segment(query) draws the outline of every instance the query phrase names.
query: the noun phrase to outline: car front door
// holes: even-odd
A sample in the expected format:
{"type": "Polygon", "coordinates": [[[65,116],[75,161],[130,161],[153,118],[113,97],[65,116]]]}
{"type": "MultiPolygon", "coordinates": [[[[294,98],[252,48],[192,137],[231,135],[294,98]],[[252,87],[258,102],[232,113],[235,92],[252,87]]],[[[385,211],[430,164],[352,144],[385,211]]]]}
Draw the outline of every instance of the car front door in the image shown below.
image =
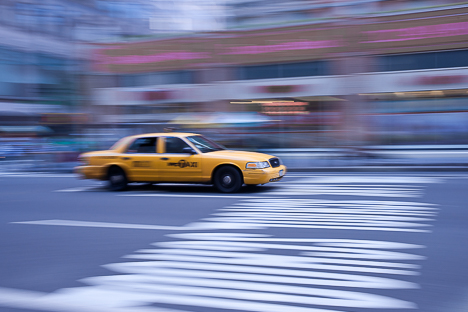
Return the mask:
{"type": "Polygon", "coordinates": [[[167,137],[161,138],[163,141],[162,153],[159,154],[158,168],[161,181],[174,182],[197,182],[201,181],[201,174],[202,170],[201,163],[202,155],[197,152],[186,142],[182,138],[176,137],[167,137]]]}

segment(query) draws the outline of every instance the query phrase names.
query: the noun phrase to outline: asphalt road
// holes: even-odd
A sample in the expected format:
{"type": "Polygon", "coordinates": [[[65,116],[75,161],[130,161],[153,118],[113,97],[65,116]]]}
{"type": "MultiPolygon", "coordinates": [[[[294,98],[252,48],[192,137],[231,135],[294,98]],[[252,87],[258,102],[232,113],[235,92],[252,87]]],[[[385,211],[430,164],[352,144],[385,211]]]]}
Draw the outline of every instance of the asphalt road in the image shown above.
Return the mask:
{"type": "Polygon", "coordinates": [[[468,312],[468,210],[468,174],[447,172],[387,173],[291,173],[281,181],[231,195],[217,193],[211,186],[183,185],[133,185],[125,192],[108,192],[101,182],[78,180],[72,175],[22,174],[0,174],[0,312],[12,311],[167,312],[193,311],[198,312],[230,311],[345,312],[379,311],[468,312]]]}

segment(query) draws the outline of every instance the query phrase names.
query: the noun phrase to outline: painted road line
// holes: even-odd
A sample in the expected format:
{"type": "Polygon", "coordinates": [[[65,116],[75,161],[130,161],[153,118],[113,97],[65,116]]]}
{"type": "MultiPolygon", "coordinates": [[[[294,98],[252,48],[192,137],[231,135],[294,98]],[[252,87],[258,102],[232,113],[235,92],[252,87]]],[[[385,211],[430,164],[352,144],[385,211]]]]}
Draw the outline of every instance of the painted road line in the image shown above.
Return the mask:
{"type": "Polygon", "coordinates": [[[251,224],[259,227],[312,228],[343,230],[390,231],[396,232],[400,231],[409,232],[431,232],[427,228],[431,226],[430,222],[434,220],[438,210],[434,205],[425,203],[394,201],[344,200],[293,199],[270,198],[259,200],[255,199],[245,200],[224,208],[207,218],[202,219],[206,222],[219,223],[223,222],[251,224]]]}
{"type": "Polygon", "coordinates": [[[7,288],[0,287],[0,306],[35,311],[64,312],[142,312],[184,312],[186,311],[172,309],[160,308],[161,307],[155,308],[145,307],[144,309],[140,309],[140,307],[117,307],[92,304],[94,303],[88,299],[91,298],[73,298],[65,292],[63,293],[58,292],[50,294],[40,292],[7,288]]]}
{"type": "MultiPolygon", "coordinates": [[[[158,306],[187,306],[189,310],[216,309],[229,309],[250,312],[278,311],[299,312],[333,312],[360,309],[417,309],[416,303],[404,300],[395,290],[419,289],[414,277],[420,274],[420,262],[426,259],[423,251],[424,245],[395,241],[363,240],[350,238],[347,231],[341,239],[337,230],[348,229],[374,231],[428,232],[427,228],[435,219],[438,210],[434,204],[410,201],[280,198],[269,193],[268,197],[197,194],[196,197],[247,198],[218,210],[208,218],[182,227],[170,227],[179,230],[171,233],[176,240],[153,243],[151,248],[137,250],[125,256],[124,262],[105,265],[115,274],[89,277],[80,280],[90,286],[63,289],[47,295],[48,299],[70,304],[82,303],[83,310],[90,311],[86,306],[110,308],[120,312],[127,308],[136,311],[160,311],[158,306]],[[317,227],[333,230],[330,237],[319,238],[293,237],[274,237],[264,232],[255,234],[219,231],[197,232],[206,229],[249,229],[288,227],[308,228],[317,227]]],[[[116,223],[92,222],[91,226],[152,229],[158,225],[131,225],[116,223]]],[[[31,221],[51,225],[88,226],[90,222],[59,220],[31,221]]],[[[129,193],[120,196],[137,196],[194,197],[188,194],[129,193]]],[[[392,193],[405,193],[409,189],[395,186],[391,188],[392,193]]],[[[373,190],[385,198],[389,189],[373,190]]],[[[364,191],[370,188],[360,186],[348,191],[364,191]]],[[[333,188],[339,194],[339,188],[329,185],[325,189],[333,188]]]]}
{"type": "MultiPolygon", "coordinates": [[[[149,293],[163,293],[173,294],[190,301],[193,297],[203,298],[215,302],[219,300],[243,300],[243,304],[237,307],[254,306],[254,301],[247,302],[248,299],[254,298],[258,301],[265,302],[270,305],[270,310],[264,308],[264,311],[281,311],[280,306],[283,311],[294,311],[294,306],[289,304],[314,305],[361,308],[375,308],[406,309],[416,308],[416,305],[410,302],[384,296],[361,292],[345,290],[336,290],[297,286],[290,286],[267,283],[212,279],[168,276],[113,275],[89,278],[82,281],[100,287],[104,286],[120,288],[124,285],[133,285],[142,291],[149,293]]],[[[295,311],[312,311],[322,312],[331,310],[303,308],[295,311]]],[[[222,308],[218,303],[215,307],[222,308]]],[[[172,305],[177,301],[171,300],[172,305]]],[[[255,311],[248,308],[246,310],[255,311]]]]}
{"type": "Polygon", "coordinates": [[[77,178],[77,175],[73,174],[62,174],[42,173],[29,173],[9,172],[0,172],[0,177],[18,177],[39,178],[77,178]]]}
{"type": "Polygon", "coordinates": [[[406,176],[365,176],[355,175],[351,176],[347,175],[341,176],[325,176],[317,177],[319,176],[303,178],[294,182],[299,183],[305,183],[336,184],[334,183],[343,184],[409,184],[427,184],[440,183],[444,181],[439,178],[428,177],[406,176]]]}
{"type": "Polygon", "coordinates": [[[269,198],[269,196],[257,196],[235,195],[211,195],[189,194],[181,194],[177,193],[171,194],[149,193],[137,194],[133,193],[135,194],[120,194],[116,196],[135,197],[172,197],[195,198],[222,198],[245,199],[262,199],[269,198]]]}
{"type": "Polygon", "coordinates": [[[93,185],[89,186],[84,186],[71,188],[58,190],[52,191],[55,192],[83,192],[94,191],[107,190],[101,185],[93,185]]]}
{"type": "Polygon", "coordinates": [[[414,188],[408,189],[396,187],[386,187],[384,188],[380,187],[372,188],[373,187],[364,188],[359,186],[341,187],[322,185],[307,185],[303,184],[301,185],[286,185],[283,187],[273,191],[268,192],[269,195],[286,196],[284,195],[291,196],[291,195],[298,196],[323,195],[337,195],[360,196],[390,197],[420,197],[424,194],[418,189],[414,188]]]}
{"type": "Polygon", "coordinates": [[[39,220],[37,221],[30,221],[10,222],[16,224],[23,224],[46,225],[63,226],[86,227],[111,228],[139,229],[150,230],[185,230],[188,228],[181,226],[164,226],[156,225],[134,224],[117,223],[99,222],[82,221],[68,220],[39,220]]]}
{"type": "Polygon", "coordinates": [[[15,222],[9,222],[12,224],[44,225],[53,226],[85,227],[102,228],[134,229],[143,230],[173,230],[177,231],[198,230],[223,229],[258,229],[259,227],[255,225],[232,223],[227,222],[226,224],[218,223],[197,222],[184,226],[168,226],[156,225],[134,224],[119,223],[99,222],[69,220],[62,220],[56,219],[54,220],[21,221],[15,222]]]}

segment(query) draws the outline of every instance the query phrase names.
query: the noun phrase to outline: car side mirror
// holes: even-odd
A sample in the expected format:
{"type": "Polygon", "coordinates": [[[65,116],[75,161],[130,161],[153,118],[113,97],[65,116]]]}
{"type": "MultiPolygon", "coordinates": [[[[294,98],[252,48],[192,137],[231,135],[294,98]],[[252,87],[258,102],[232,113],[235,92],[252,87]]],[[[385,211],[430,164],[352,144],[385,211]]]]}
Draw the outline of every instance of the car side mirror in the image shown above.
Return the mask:
{"type": "Polygon", "coordinates": [[[190,147],[184,147],[182,151],[184,153],[190,154],[192,155],[197,154],[195,150],[194,150],[190,147]]]}

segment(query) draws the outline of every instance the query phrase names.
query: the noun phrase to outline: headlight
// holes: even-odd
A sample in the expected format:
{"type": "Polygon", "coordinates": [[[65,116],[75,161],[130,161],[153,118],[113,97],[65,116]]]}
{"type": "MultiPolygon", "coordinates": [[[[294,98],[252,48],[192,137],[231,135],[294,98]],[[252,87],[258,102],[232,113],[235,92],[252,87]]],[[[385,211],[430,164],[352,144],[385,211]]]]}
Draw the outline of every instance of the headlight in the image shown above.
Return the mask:
{"type": "Polygon", "coordinates": [[[270,166],[268,162],[266,161],[262,161],[264,162],[248,162],[246,165],[246,169],[260,169],[269,168],[270,166]]]}

